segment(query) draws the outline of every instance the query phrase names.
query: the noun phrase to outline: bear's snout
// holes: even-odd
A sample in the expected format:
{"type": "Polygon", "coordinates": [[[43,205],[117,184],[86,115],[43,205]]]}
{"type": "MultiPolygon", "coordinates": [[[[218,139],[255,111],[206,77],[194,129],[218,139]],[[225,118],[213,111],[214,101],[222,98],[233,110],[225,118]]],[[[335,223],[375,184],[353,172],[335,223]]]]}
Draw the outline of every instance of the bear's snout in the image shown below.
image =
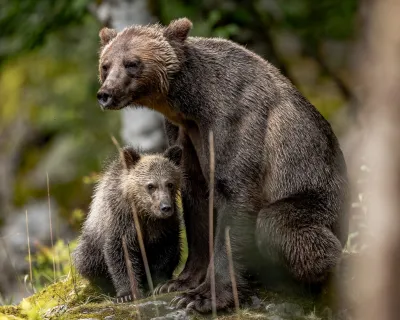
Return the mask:
{"type": "Polygon", "coordinates": [[[111,93],[110,93],[105,90],[99,90],[97,94],[97,98],[100,105],[102,109],[106,109],[110,107],[111,106],[113,101],[113,97],[111,93]]]}
{"type": "Polygon", "coordinates": [[[174,209],[170,202],[161,201],[161,202],[156,210],[156,207],[154,211],[155,216],[159,218],[160,219],[165,219],[170,217],[175,214],[174,209]]]}
{"type": "Polygon", "coordinates": [[[160,211],[164,214],[169,214],[172,210],[172,206],[168,203],[161,203],[160,206],[160,211]]]}

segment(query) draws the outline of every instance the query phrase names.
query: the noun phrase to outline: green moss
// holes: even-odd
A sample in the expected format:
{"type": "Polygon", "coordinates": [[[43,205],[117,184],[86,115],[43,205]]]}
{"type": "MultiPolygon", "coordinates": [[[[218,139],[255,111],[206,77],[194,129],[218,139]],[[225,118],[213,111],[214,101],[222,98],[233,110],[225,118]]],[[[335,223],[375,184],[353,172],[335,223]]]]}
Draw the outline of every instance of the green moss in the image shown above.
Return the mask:
{"type": "Polygon", "coordinates": [[[102,294],[88,283],[87,281],[79,277],[71,275],[60,281],[46,287],[37,293],[27,298],[23,299],[18,306],[6,306],[0,307],[0,315],[13,316],[31,320],[36,319],[42,319],[45,313],[52,308],[58,306],[63,306],[67,309],[93,302],[103,301],[108,299],[108,297],[102,294]]]}
{"type": "MultiPolygon", "coordinates": [[[[7,319],[48,319],[75,320],[85,318],[90,318],[103,319],[107,316],[113,315],[115,320],[122,319],[148,319],[158,316],[163,316],[174,311],[167,307],[168,303],[178,293],[171,293],[155,297],[157,302],[153,302],[151,297],[138,301],[134,304],[130,303],[122,304],[113,304],[108,297],[100,293],[85,280],[78,278],[67,277],[66,279],[49,286],[31,297],[25,299],[17,306],[10,306],[0,307],[0,320],[7,319]]],[[[265,291],[260,291],[256,294],[264,301],[263,305],[291,303],[300,306],[305,311],[300,315],[288,319],[297,320],[317,320],[322,310],[322,305],[318,305],[318,300],[309,297],[289,296],[277,293],[273,293],[265,291]]],[[[268,319],[273,315],[263,307],[240,310],[238,314],[226,313],[219,313],[218,319],[222,320],[245,319],[268,319]]],[[[195,313],[191,318],[201,320],[210,318],[210,315],[203,316],[195,313]]]]}
{"type": "Polygon", "coordinates": [[[22,319],[18,316],[21,315],[21,308],[18,306],[0,306],[0,320],[11,319],[22,319]]]}
{"type": "Polygon", "coordinates": [[[117,305],[110,302],[105,302],[101,303],[93,303],[87,304],[69,309],[66,313],[58,317],[58,319],[72,320],[84,318],[103,318],[107,316],[113,315],[117,319],[138,319],[138,313],[137,309],[130,304],[123,304],[117,305]]]}

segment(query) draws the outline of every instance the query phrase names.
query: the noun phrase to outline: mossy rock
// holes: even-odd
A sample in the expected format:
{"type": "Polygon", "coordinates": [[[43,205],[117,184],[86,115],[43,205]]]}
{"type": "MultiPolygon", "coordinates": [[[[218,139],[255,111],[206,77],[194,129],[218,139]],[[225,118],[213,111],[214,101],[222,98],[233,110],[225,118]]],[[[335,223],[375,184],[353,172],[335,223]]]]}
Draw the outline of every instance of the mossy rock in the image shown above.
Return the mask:
{"type": "MultiPolygon", "coordinates": [[[[11,319],[56,319],[75,320],[80,319],[117,320],[121,319],[190,320],[196,319],[200,320],[211,319],[211,315],[190,314],[183,310],[175,310],[169,307],[169,303],[178,293],[172,293],[144,299],[132,303],[114,304],[110,297],[100,292],[86,281],[73,272],[74,276],[70,275],[60,281],[48,286],[39,292],[25,299],[18,306],[0,306],[0,320],[11,319]]],[[[350,312],[356,303],[358,295],[354,285],[355,274],[349,268],[360,255],[345,253],[338,269],[332,275],[331,281],[319,295],[312,295],[306,292],[294,292],[292,287],[277,288],[273,291],[261,290],[255,290],[250,302],[241,309],[237,314],[232,312],[219,312],[217,319],[221,320],[246,319],[289,320],[308,320],[327,319],[344,320],[349,318],[346,312],[350,312]],[[291,290],[292,294],[287,293],[291,290]]]]}
{"type": "MultiPolygon", "coordinates": [[[[184,310],[175,310],[170,307],[169,303],[176,293],[161,295],[154,298],[150,297],[133,303],[116,304],[112,302],[111,298],[101,293],[90,285],[86,280],[70,276],[65,279],[49,286],[37,293],[25,299],[18,306],[6,306],[0,307],[0,320],[7,319],[63,319],[67,320],[84,319],[112,320],[127,319],[139,319],[143,320],[150,319],[164,320],[177,319],[211,319],[211,315],[204,315],[189,313],[184,310]]],[[[262,291],[257,291],[254,296],[253,301],[245,308],[240,310],[238,314],[226,312],[218,314],[218,319],[224,320],[237,319],[295,320],[306,320],[329,319],[330,308],[325,308],[321,298],[302,297],[262,291]]]]}
{"type": "Polygon", "coordinates": [[[56,309],[57,305],[63,312],[63,308],[59,306],[65,306],[64,310],[84,304],[92,302],[100,302],[109,299],[87,283],[87,281],[77,277],[69,276],[62,280],[46,287],[39,292],[27,298],[23,299],[19,305],[15,306],[0,306],[0,320],[4,320],[1,317],[11,318],[15,317],[25,319],[41,319],[45,318],[46,312],[53,308],[56,309]]]}
{"type": "MultiPolygon", "coordinates": [[[[199,320],[212,319],[211,315],[190,314],[184,310],[175,310],[169,307],[169,303],[178,293],[172,293],[144,299],[132,303],[114,304],[111,298],[100,292],[81,277],[69,274],[65,279],[48,286],[39,292],[25,299],[18,306],[0,306],[0,320],[11,319],[63,319],[67,320],[88,319],[108,320],[131,319],[145,320],[149,319],[162,320],[199,320]]],[[[230,312],[218,313],[218,320],[247,319],[286,320],[301,320],[334,319],[341,320],[348,319],[347,311],[340,309],[344,307],[342,299],[350,301],[357,296],[353,289],[354,274],[348,271],[346,267],[358,255],[344,254],[341,266],[332,278],[331,285],[327,285],[319,296],[299,292],[288,294],[288,287],[273,291],[255,290],[250,302],[237,313],[230,312]],[[337,294],[338,288],[342,295],[337,294]]]]}

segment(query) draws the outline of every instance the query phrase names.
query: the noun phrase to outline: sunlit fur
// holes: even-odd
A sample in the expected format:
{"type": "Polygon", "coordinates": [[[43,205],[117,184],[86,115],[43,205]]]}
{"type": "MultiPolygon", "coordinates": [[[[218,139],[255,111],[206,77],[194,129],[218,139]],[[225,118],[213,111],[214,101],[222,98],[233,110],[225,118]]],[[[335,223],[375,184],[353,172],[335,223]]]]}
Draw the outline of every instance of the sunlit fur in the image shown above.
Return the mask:
{"type": "Polygon", "coordinates": [[[134,104],[138,100],[143,98],[143,91],[159,92],[161,94],[167,94],[169,87],[169,81],[179,69],[179,61],[176,53],[163,34],[164,29],[160,26],[155,27],[141,26],[133,26],[124,29],[109,40],[101,49],[99,63],[99,79],[103,86],[112,92],[114,96],[118,98],[117,105],[113,108],[123,107],[130,103],[134,104]],[[127,75],[122,61],[139,57],[143,64],[143,70],[137,77],[131,78],[127,75]],[[102,68],[103,65],[109,65],[109,70],[106,77],[102,68]]]}
{"type": "Polygon", "coordinates": [[[172,204],[176,202],[177,192],[180,187],[180,173],[178,168],[168,160],[159,155],[151,155],[142,158],[133,168],[129,168],[122,173],[121,178],[121,186],[123,191],[124,197],[135,205],[141,218],[148,218],[152,219],[163,218],[163,215],[160,211],[160,202],[164,199],[169,199],[172,204]],[[148,189],[148,184],[152,184],[155,188],[154,192],[150,193],[148,189]],[[172,182],[173,188],[169,189],[167,184],[172,182]]]}

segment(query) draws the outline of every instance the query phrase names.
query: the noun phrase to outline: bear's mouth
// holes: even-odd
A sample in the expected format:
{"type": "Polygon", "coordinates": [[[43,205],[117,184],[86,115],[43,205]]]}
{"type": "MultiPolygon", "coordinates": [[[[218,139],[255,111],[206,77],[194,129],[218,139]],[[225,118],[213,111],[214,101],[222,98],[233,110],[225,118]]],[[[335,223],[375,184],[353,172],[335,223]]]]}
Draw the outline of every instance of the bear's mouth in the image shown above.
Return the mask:
{"type": "Polygon", "coordinates": [[[174,211],[173,209],[167,213],[163,212],[159,210],[157,210],[157,211],[153,213],[156,219],[165,219],[169,218],[174,215],[174,211]]]}
{"type": "Polygon", "coordinates": [[[124,108],[124,106],[110,106],[104,107],[100,105],[100,107],[103,111],[110,110],[119,110],[124,108]]]}
{"type": "Polygon", "coordinates": [[[101,109],[104,111],[109,110],[120,110],[126,107],[130,106],[130,101],[127,99],[122,100],[124,101],[113,101],[113,103],[109,105],[104,106],[100,104],[99,104],[101,109]]]}

